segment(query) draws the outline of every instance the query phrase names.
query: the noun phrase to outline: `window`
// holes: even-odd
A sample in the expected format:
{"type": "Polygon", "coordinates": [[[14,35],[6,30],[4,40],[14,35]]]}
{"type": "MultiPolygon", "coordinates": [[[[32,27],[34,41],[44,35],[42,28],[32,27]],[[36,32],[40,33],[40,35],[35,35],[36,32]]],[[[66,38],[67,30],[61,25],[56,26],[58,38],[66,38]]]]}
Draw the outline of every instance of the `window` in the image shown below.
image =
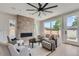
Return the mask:
{"type": "Polygon", "coordinates": [[[75,16],[69,16],[67,19],[67,27],[76,27],[77,25],[77,17],[75,16]]]}
{"type": "Polygon", "coordinates": [[[61,26],[61,20],[48,20],[50,21],[45,21],[44,24],[44,33],[47,34],[58,34],[58,32],[61,26]]]}
{"type": "Polygon", "coordinates": [[[15,37],[16,35],[15,31],[16,33],[16,21],[14,20],[9,20],[9,35],[10,39],[16,38],[15,37]]]}
{"type": "Polygon", "coordinates": [[[45,23],[44,21],[44,28],[50,29],[50,21],[46,21],[45,23]]]}
{"type": "Polygon", "coordinates": [[[50,32],[51,26],[50,28],[51,22],[50,21],[46,21],[45,23],[44,21],[44,34],[50,34],[50,32]]]}

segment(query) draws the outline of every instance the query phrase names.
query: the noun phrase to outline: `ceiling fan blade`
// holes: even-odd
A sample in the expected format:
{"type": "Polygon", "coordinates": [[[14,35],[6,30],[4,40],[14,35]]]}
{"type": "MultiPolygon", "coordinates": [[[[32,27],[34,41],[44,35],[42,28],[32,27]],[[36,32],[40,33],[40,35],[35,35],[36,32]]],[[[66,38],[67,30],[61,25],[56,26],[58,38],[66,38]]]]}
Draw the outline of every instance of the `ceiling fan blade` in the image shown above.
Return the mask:
{"type": "Polygon", "coordinates": [[[29,5],[37,9],[39,9],[37,7],[29,3],[26,3],[29,5]]]}
{"type": "Polygon", "coordinates": [[[37,11],[34,9],[28,9],[25,11],[37,11]]]}
{"type": "Polygon", "coordinates": [[[54,13],[51,11],[45,11],[43,12],[54,13]]]}
{"type": "Polygon", "coordinates": [[[43,9],[45,10],[57,7],[59,6],[57,5],[53,6],[43,9]]]}
{"type": "Polygon", "coordinates": [[[49,3],[45,3],[43,7],[42,6],[43,10],[48,4],[49,3]]]}
{"type": "Polygon", "coordinates": [[[38,3],[39,7],[40,9],[42,5],[41,4],[41,3],[38,3]]]}

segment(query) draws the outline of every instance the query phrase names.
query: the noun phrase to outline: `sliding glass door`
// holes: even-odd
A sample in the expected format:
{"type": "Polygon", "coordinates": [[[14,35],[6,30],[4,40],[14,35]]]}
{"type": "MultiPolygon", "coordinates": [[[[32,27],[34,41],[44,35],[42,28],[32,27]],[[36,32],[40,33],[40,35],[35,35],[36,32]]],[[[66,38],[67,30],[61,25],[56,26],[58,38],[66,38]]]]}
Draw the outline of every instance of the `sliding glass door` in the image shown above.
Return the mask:
{"type": "Polygon", "coordinates": [[[64,21],[65,27],[64,25],[65,33],[65,39],[66,43],[73,44],[77,42],[78,42],[78,34],[79,36],[78,29],[79,25],[77,24],[79,23],[78,18],[77,16],[67,16],[65,19],[65,23],[64,21]]]}

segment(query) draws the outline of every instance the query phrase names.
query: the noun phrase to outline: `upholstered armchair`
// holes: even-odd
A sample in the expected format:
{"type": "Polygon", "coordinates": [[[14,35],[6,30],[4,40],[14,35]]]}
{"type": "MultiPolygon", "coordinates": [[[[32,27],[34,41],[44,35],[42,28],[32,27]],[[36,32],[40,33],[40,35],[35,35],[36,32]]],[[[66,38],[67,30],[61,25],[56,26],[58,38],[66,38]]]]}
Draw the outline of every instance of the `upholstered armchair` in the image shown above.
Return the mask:
{"type": "Polygon", "coordinates": [[[55,36],[53,35],[49,36],[48,34],[47,37],[43,39],[45,40],[42,41],[42,47],[52,51],[54,51],[57,46],[57,40],[55,36]]]}
{"type": "Polygon", "coordinates": [[[42,35],[38,35],[37,38],[39,40],[37,40],[40,44],[43,40],[43,36],[42,35]]]}
{"type": "Polygon", "coordinates": [[[31,56],[31,53],[29,48],[27,47],[29,46],[19,46],[11,44],[10,43],[8,47],[11,55],[12,56],[31,56]]]}
{"type": "Polygon", "coordinates": [[[10,39],[8,35],[7,37],[8,43],[15,44],[17,43],[17,39],[15,37],[14,39],[10,39]]]}
{"type": "Polygon", "coordinates": [[[56,48],[57,46],[57,35],[51,35],[49,39],[52,40],[56,41],[55,42],[56,48]]]}
{"type": "Polygon", "coordinates": [[[56,47],[55,45],[55,41],[51,40],[47,40],[45,38],[42,42],[42,47],[49,50],[50,51],[54,51],[56,47]]]}
{"type": "Polygon", "coordinates": [[[44,37],[49,38],[50,36],[50,34],[46,34],[46,36],[44,37]]]}

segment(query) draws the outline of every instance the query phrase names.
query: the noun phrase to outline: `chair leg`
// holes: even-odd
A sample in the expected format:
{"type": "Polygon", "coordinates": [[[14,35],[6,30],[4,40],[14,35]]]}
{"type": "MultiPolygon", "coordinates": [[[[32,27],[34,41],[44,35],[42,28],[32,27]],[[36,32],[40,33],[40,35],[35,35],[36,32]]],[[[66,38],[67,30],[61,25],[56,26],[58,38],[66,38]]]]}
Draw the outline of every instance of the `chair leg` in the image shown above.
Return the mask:
{"type": "Polygon", "coordinates": [[[29,55],[30,56],[32,56],[30,52],[29,55]]]}
{"type": "Polygon", "coordinates": [[[30,43],[29,41],[29,45],[30,47],[30,43]]]}
{"type": "Polygon", "coordinates": [[[40,45],[40,42],[37,43],[40,45]]]}

